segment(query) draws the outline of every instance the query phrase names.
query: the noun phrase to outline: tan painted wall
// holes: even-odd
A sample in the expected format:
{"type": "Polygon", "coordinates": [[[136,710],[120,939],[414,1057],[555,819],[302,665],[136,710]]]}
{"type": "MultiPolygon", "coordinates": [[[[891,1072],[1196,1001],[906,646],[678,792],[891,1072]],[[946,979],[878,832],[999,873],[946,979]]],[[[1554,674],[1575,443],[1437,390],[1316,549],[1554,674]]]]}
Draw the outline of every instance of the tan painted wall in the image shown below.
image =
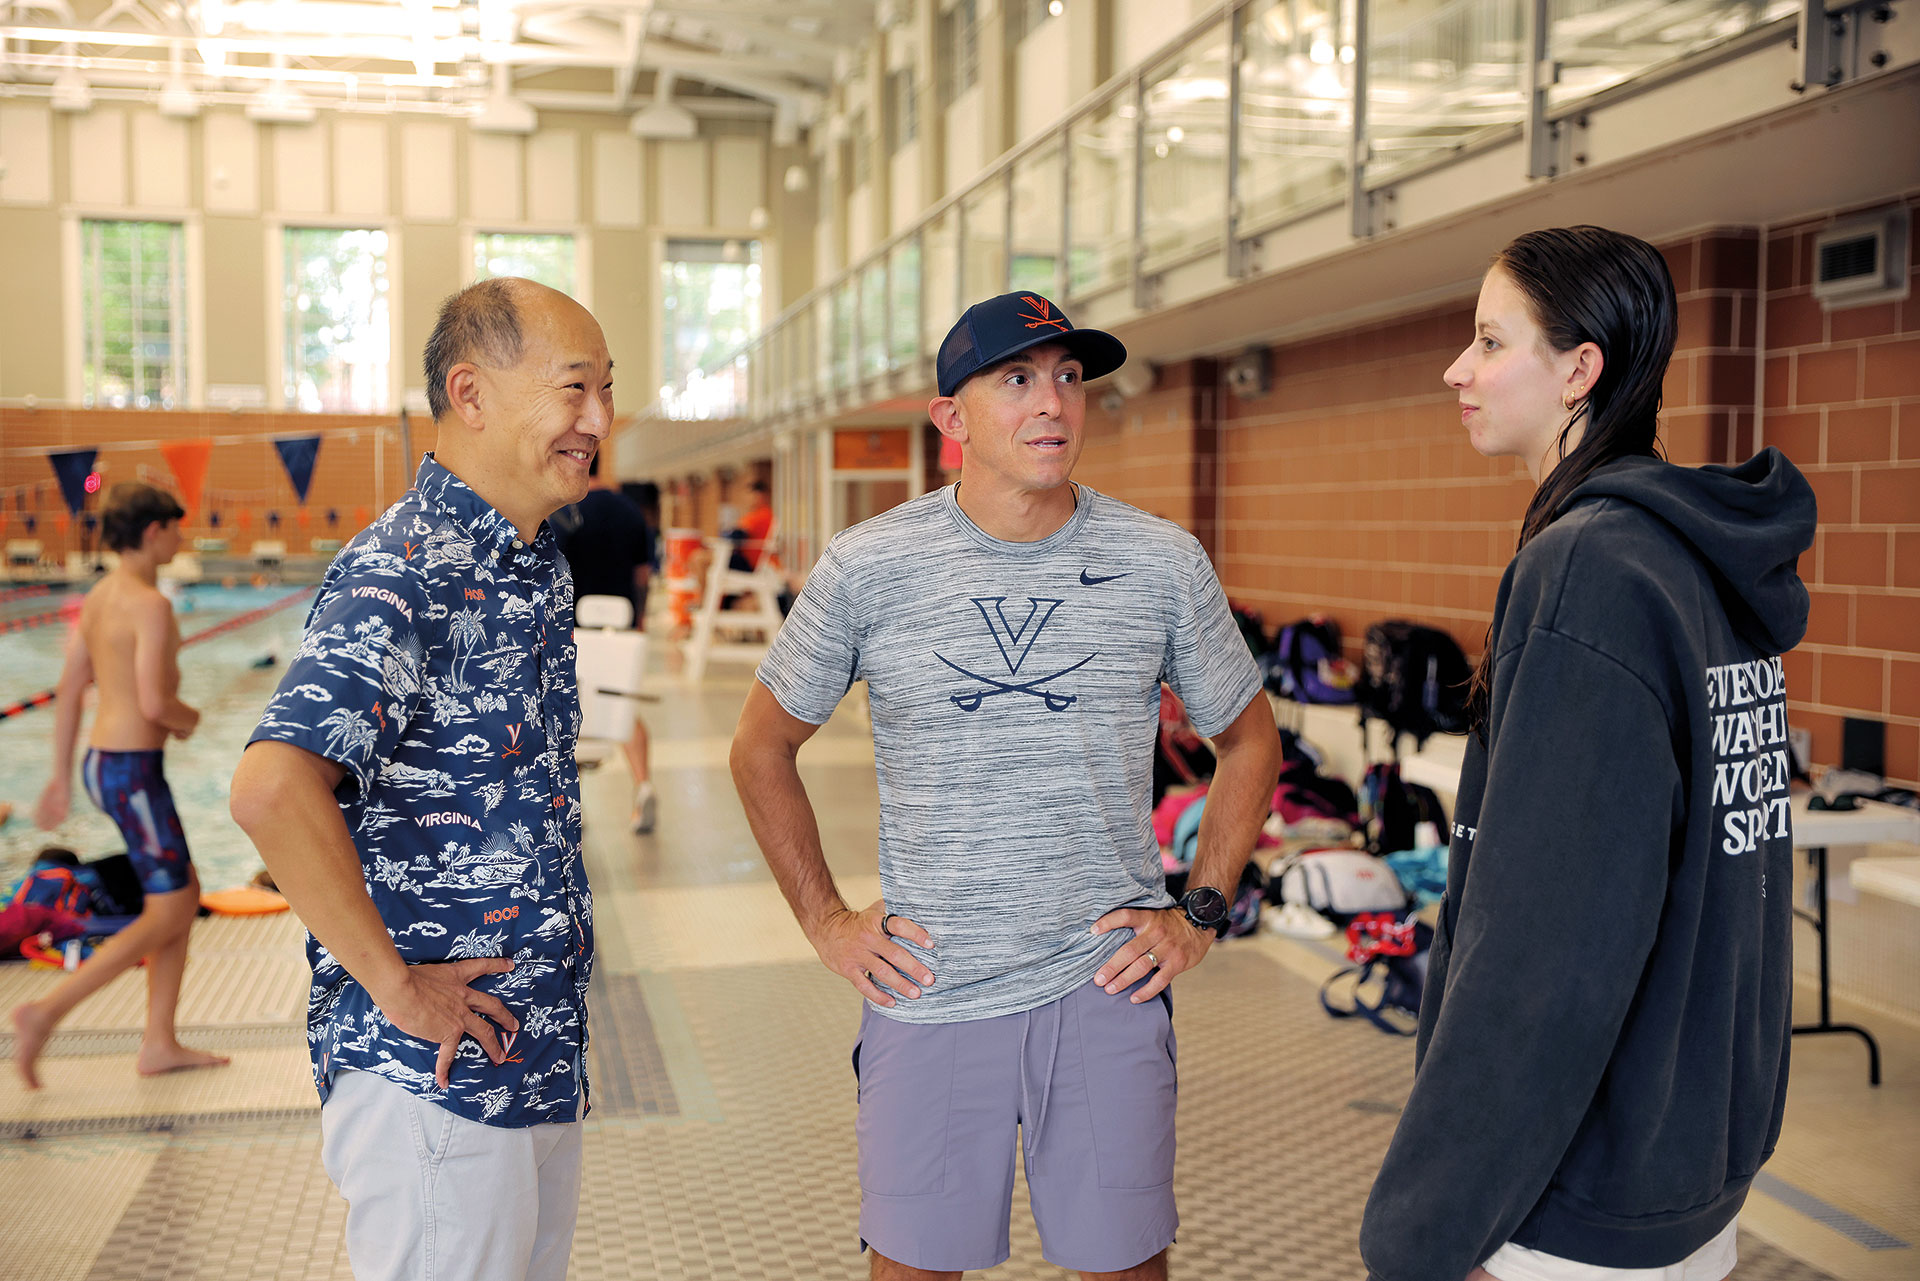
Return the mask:
{"type": "Polygon", "coordinates": [[[312,126],[253,125],[234,112],[210,111],[168,134],[178,143],[163,160],[130,145],[154,111],[145,106],[104,105],[85,116],[67,116],[33,103],[8,104],[44,134],[45,157],[8,156],[9,178],[0,188],[0,399],[63,402],[67,393],[63,220],[70,208],[84,215],[198,221],[203,251],[189,265],[205,295],[203,334],[189,334],[208,384],[260,385],[272,407],[275,389],[267,386],[275,332],[268,274],[274,228],[284,223],[384,225],[398,230],[399,287],[396,301],[405,388],[419,388],[418,357],[440,301],[469,280],[465,233],[472,230],[573,230],[589,253],[592,301],[621,369],[621,407],[639,410],[657,390],[652,358],[658,248],[666,233],[757,236],[767,242],[769,306],[802,290],[812,271],[811,236],[802,234],[774,248],[774,238],[811,222],[813,193],[790,197],[780,189],[781,173],[801,152],[769,146],[765,123],[708,120],[691,160],[684,144],[669,166],[661,144],[633,140],[621,115],[543,113],[539,132],[527,139],[474,136],[461,121],[323,113],[312,126]],[[696,200],[664,197],[663,174],[702,173],[708,190],[696,200]],[[441,131],[427,167],[410,168],[408,142],[424,126],[441,131]],[[142,206],[138,194],[166,187],[186,195],[186,205],[142,206]],[[753,207],[766,210],[766,226],[757,233],[750,225],[753,207]],[[624,165],[599,163],[603,151],[632,157],[624,165]],[[685,222],[685,209],[709,210],[705,223],[685,222]],[[573,160],[541,164],[555,145],[573,160]],[[420,180],[433,167],[445,167],[445,179],[420,180]],[[124,145],[100,148],[103,135],[124,145]]]}

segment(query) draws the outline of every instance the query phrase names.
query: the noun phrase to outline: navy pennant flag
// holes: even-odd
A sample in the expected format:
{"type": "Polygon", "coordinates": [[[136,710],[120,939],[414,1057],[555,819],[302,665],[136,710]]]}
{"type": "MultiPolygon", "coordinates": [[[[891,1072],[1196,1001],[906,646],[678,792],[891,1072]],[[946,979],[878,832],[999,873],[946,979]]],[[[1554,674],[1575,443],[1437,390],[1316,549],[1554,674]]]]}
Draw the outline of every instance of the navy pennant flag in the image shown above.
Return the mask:
{"type": "Polygon", "coordinates": [[[275,446],[300,502],[305,503],[308,494],[321,440],[319,435],[305,437],[275,440],[275,446]]]}
{"type": "Polygon", "coordinates": [[[85,479],[92,471],[97,455],[97,449],[88,448],[50,453],[48,457],[56,476],[69,513],[78,514],[84,504],[86,496],[85,479]]]}

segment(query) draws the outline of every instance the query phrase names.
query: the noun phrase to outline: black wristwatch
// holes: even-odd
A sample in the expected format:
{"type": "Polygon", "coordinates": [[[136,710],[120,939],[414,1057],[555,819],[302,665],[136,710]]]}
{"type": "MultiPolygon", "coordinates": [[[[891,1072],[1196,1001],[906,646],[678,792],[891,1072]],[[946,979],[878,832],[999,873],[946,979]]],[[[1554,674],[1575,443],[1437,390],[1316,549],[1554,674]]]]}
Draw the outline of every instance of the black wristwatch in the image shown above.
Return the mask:
{"type": "Polygon", "coordinates": [[[1212,887],[1202,886],[1189,891],[1177,902],[1187,919],[1196,929],[1213,931],[1217,937],[1224,937],[1229,921],[1229,906],[1226,896],[1212,887]]]}

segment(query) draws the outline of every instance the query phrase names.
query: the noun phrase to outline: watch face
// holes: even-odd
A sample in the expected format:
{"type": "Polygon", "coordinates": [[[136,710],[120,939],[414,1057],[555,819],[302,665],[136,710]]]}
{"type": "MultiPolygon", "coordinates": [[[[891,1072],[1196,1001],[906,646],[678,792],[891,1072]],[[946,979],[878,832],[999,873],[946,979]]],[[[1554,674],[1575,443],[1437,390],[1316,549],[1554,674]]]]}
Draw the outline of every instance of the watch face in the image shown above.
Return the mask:
{"type": "Polygon", "coordinates": [[[1224,894],[1211,887],[1201,887],[1190,892],[1183,900],[1183,905],[1189,917],[1199,924],[1212,927],[1228,916],[1228,904],[1224,894]]]}

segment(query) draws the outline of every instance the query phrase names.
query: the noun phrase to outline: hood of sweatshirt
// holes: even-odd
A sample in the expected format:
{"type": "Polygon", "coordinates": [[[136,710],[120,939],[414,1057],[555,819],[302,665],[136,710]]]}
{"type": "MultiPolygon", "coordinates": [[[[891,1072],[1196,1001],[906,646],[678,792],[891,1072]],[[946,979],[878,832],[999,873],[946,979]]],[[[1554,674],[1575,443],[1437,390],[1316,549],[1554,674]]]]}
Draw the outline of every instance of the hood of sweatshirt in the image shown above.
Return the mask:
{"type": "Polygon", "coordinates": [[[1771,446],[1738,466],[1679,467],[1652,457],[1626,457],[1599,468],[1568,497],[1566,508],[1599,496],[1629,501],[1660,518],[1688,542],[1711,570],[1735,630],[1769,654],[1792,650],[1806,634],[1810,596],[1797,571],[1797,558],[1813,544],[1817,505],[1811,486],[1796,466],[1771,446]]]}

